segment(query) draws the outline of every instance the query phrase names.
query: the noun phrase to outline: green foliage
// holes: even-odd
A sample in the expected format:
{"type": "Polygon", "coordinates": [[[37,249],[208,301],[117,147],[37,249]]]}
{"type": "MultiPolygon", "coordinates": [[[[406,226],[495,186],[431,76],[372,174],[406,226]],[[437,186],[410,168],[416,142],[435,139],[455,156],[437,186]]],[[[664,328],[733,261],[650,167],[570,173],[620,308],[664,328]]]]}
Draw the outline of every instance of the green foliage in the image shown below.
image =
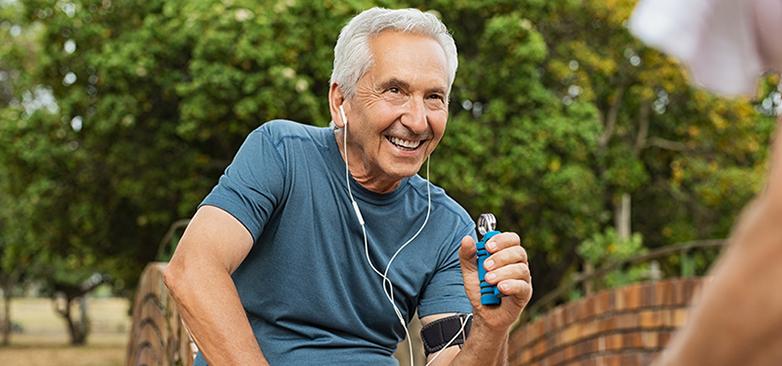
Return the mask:
{"type": "MultiPolygon", "coordinates": [[[[683,240],[725,236],[739,208],[759,189],[773,120],[748,100],[721,100],[690,88],[678,64],[634,40],[623,26],[635,2],[629,0],[593,1],[350,1],[164,1],[32,0],[0,4],[0,139],[0,176],[12,178],[0,179],[0,235],[4,248],[27,246],[57,272],[79,272],[78,278],[55,277],[76,283],[95,270],[112,274],[117,290],[132,290],[143,266],[157,255],[159,241],[172,222],[191,215],[199,201],[207,194],[249,131],[270,118],[287,118],[324,127],[328,122],[327,96],[334,44],[340,28],[356,13],[373,5],[434,9],[452,31],[460,52],[460,66],[450,99],[450,118],[446,137],[432,159],[432,177],[475,216],[489,210],[499,218],[499,229],[519,232],[532,259],[537,293],[542,294],[584,263],[577,247],[607,245],[617,196],[631,194],[633,231],[643,235],[645,247],[652,248],[683,240]],[[54,103],[39,103],[49,93],[54,103]]],[[[19,254],[9,254],[8,264],[21,260],[19,254]]]]}
{"type": "MultiPolygon", "coordinates": [[[[577,251],[586,263],[593,265],[594,269],[599,269],[605,266],[615,264],[642,254],[646,252],[641,235],[637,233],[625,239],[620,236],[614,228],[608,228],[604,231],[597,233],[579,245],[577,251]]],[[[617,269],[609,272],[591,283],[599,288],[614,288],[647,278],[649,270],[647,264],[642,264],[617,269]]]]}

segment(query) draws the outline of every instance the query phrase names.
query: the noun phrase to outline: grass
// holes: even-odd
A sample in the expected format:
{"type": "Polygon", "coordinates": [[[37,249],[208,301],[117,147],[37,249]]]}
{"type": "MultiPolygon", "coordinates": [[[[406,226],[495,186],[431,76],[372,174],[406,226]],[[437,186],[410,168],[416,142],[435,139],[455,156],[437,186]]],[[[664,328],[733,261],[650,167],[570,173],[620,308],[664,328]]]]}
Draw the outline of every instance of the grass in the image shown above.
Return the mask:
{"type": "Polygon", "coordinates": [[[12,321],[22,326],[23,332],[12,334],[10,347],[0,347],[0,366],[41,366],[45,365],[92,366],[119,366],[124,364],[128,332],[130,325],[128,313],[129,302],[124,299],[113,298],[93,299],[88,300],[89,313],[92,323],[92,331],[85,346],[77,347],[70,346],[65,322],[53,309],[51,300],[36,298],[22,298],[12,300],[11,315],[12,321]]]}

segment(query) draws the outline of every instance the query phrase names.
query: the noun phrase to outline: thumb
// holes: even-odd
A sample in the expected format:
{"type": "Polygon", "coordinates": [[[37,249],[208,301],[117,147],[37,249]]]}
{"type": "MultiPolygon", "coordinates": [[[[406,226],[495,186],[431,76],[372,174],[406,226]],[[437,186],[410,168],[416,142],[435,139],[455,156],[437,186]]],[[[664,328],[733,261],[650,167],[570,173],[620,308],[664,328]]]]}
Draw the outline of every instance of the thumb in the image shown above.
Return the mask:
{"type": "Polygon", "coordinates": [[[477,251],[474,239],[470,236],[466,236],[462,239],[459,251],[459,257],[465,292],[474,309],[480,307],[480,285],[478,277],[477,260],[477,251]]]}
{"type": "Polygon", "coordinates": [[[463,274],[467,275],[467,272],[477,272],[477,251],[474,239],[469,235],[462,238],[461,245],[459,251],[460,264],[462,268],[463,274]]]}

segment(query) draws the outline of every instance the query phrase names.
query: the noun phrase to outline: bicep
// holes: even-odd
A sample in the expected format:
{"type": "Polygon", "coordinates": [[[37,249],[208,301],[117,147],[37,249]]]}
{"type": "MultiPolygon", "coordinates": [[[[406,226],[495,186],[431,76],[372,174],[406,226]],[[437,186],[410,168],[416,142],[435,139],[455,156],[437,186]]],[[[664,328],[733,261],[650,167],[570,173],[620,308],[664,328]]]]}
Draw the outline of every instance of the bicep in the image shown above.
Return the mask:
{"type": "Polygon", "coordinates": [[[233,272],[246,257],[253,245],[253,239],[248,229],[233,216],[222,209],[213,206],[205,205],[200,207],[189,223],[170,263],[186,266],[219,265],[229,273],[233,272]]]}

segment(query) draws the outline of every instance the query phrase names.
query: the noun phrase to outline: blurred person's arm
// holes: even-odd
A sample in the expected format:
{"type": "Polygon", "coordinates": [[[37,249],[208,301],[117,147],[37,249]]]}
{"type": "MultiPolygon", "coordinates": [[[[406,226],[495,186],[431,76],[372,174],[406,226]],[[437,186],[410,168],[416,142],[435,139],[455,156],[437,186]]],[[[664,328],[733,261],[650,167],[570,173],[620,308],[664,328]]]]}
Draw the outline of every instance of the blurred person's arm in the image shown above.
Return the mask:
{"type": "Polygon", "coordinates": [[[730,245],[715,266],[707,283],[691,309],[687,323],[674,338],[656,365],[782,365],[782,270],[782,140],[782,119],[779,120],[771,161],[771,168],[765,191],[744,211],[729,240],[730,245]]]}
{"type": "Polygon", "coordinates": [[[231,365],[268,365],[256,340],[232,279],[231,274],[247,256],[253,244],[252,236],[240,222],[228,213],[218,208],[210,206],[202,206],[197,212],[188,226],[175,252],[164,273],[164,281],[177,304],[177,308],[195,341],[210,366],[231,365]]]}

